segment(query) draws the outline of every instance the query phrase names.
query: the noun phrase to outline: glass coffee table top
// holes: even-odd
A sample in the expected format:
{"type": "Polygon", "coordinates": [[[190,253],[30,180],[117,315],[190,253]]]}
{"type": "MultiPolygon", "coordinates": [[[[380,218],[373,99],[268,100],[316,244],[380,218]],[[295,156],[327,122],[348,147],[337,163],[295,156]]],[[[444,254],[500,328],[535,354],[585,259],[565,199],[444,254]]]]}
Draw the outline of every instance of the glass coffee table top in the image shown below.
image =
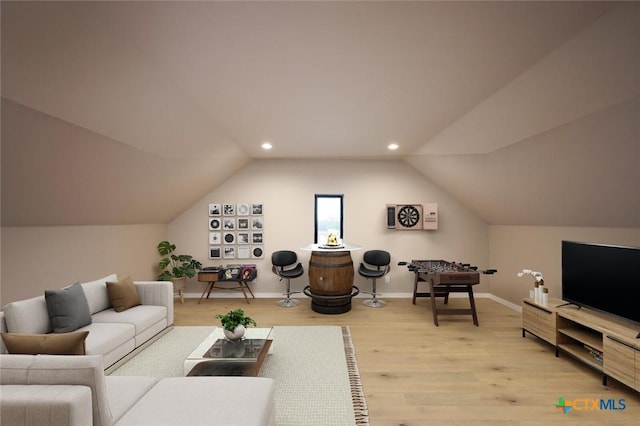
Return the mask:
{"type": "Polygon", "coordinates": [[[184,373],[189,376],[200,375],[212,376],[217,375],[235,376],[240,375],[257,375],[264,361],[272,346],[272,328],[248,328],[243,339],[236,341],[225,339],[222,328],[217,327],[186,359],[184,365],[184,373]]]}

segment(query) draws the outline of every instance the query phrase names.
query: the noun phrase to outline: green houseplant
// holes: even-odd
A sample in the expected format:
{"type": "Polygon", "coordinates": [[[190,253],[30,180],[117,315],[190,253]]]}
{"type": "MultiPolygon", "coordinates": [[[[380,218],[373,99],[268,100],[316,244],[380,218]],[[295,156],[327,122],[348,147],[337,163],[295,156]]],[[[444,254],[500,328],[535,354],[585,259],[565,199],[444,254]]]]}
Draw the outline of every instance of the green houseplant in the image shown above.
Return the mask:
{"type": "Polygon", "coordinates": [[[160,272],[158,276],[158,280],[165,281],[172,281],[174,286],[174,291],[178,293],[182,303],[184,303],[183,291],[186,286],[186,279],[195,276],[196,272],[202,269],[202,264],[190,255],[179,254],[175,254],[176,246],[168,241],[161,241],[157,247],[158,252],[163,257],[158,264],[160,272]]]}
{"type": "Polygon", "coordinates": [[[257,326],[257,323],[251,318],[245,315],[243,308],[238,308],[228,312],[225,314],[217,314],[216,318],[220,319],[225,336],[230,340],[238,340],[244,336],[245,328],[251,325],[257,326]]]}
{"type": "Polygon", "coordinates": [[[157,247],[158,252],[163,257],[158,264],[160,271],[158,278],[160,280],[169,281],[175,278],[191,277],[195,276],[196,272],[202,269],[202,264],[190,255],[179,254],[175,254],[176,246],[168,241],[161,241],[157,247]]]}

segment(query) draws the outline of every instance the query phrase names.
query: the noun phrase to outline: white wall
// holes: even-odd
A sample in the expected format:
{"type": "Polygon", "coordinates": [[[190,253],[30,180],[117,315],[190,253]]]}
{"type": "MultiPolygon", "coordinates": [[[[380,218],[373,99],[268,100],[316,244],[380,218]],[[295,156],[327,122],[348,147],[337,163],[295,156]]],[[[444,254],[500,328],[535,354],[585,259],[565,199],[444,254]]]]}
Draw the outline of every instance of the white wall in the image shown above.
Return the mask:
{"type": "Polygon", "coordinates": [[[515,275],[524,268],[542,272],[544,277],[545,284],[549,289],[551,297],[561,298],[561,240],[636,246],[640,247],[640,228],[597,228],[575,227],[543,227],[521,226],[489,226],[489,240],[490,262],[500,271],[492,278],[490,293],[519,305],[523,297],[528,297],[529,291],[533,286],[534,282],[533,278],[529,276],[519,278],[515,275]]]}
{"type": "MultiPolygon", "coordinates": [[[[253,288],[258,293],[282,293],[284,286],[271,271],[270,253],[287,248],[296,251],[306,270],[310,253],[299,248],[313,242],[314,222],[314,193],[344,194],[344,236],[347,243],[360,244],[365,249],[386,249],[392,254],[391,284],[379,283],[378,290],[383,293],[412,292],[414,276],[404,267],[396,266],[398,261],[417,259],[442,259],[466,262],[488,268],[488,229],[486,224],[446,193],[435,186],[403,161],[261,160],[252,162],[169,224],[169,237],[177,246],[179,252],[193,255],[207,265],[215,265],[239,262],[231,260],[208,260],[208,203],[221,203],[260,202],[264,204],[264,241],[265,259],[252,259],[243,262],[258,264],[259,276],[253,288]],[[386,229],[386,203],[439,203],[440,227],[438,231],[395,231],[386,229]]],[[[187,292],[200,294],[204,285],[193,279],[188,282],[187,292]]],[[[307,273],[302,277],[292,281],[292,287],[298,291],[308,284],[307,273]]],[[[477,291],[487,292],[490,276],[483,276],[477,291]]],[[[356,272],[355,284],[363,290],[371,287],[356,272]]],[[[351,253],[356,267],[361,260],[363,250],[351,253]]]]}
{"type": "Polygon", "coordinates": [[[159,258],[156,249],[157,243],[167,237],[167,225],[127,225],[125,226],[69,226],[47,227],[2,227],[1,256],[0,306],[15,300],[42,295],[46,289],[57,289],[79,281],[83,282],[97,279],[116,272],[120,279],[129,275],[135,280],[152,280],[157,276],[156,268],[159,258]]]}
{"type": "MultiPolygon", "coordinates": [[[[265,258],[248,261],[259,264],[259,277],[254,287],[257,293],[281,293],[284,287],[271,272],[270,253],[280,249],[295,249],[306,268],[310,254],[299,249],[313,240],[313,202],[315,193],[344,193],[345,207],[345,238],[347,242],[361,244],[365,249],[382,248],[392,253],[391,284],[379,283],[381,293],[408,293],[412,291],[413,275],[396,263],[417,258],[455,260],[498,269],[497,275],[483,277],[477,292],[489,292],[518,305],[533,284],[531,277],[516,278],[516,273],[525,267],[543,272],[552,297],[561,297],[561,240],[569,240],[640,246],[640,228],[537,227],[527,226],[488,226],[449,195],[432,184],[403,161],[263,160],[251,163],[167,225],[24,227],[2,227],[0,299],[2,306],[10,301],[42,294],[44,289],[58,288],[70,283],[98,278],[114,272],[123,277],[130,274],[134,279],[155,279],[159,257],[155,249],[158,241],[167,238],[177,244],[180,252],[194,255],[207,266],[236,262],[231,260],[208,260],[208,203],[213,202],[260,202],[264,204],[265,232],[265,258]],[[392,231],[385,228],[386,203],[425,203],[438,202],[441,228],[436,231],[392,231]]],[[[193,278],[186,291],[199,295],[203,287],[193,278]]],[[[294,289],[300,290],[309,283],[306,275],[292,282],[294,289]]],[[[371,285],[356,275],[355,284],[367,290],[371,285]]],[[[352,254],[356,267],[362,255],[360,250],[352,254]]]]}

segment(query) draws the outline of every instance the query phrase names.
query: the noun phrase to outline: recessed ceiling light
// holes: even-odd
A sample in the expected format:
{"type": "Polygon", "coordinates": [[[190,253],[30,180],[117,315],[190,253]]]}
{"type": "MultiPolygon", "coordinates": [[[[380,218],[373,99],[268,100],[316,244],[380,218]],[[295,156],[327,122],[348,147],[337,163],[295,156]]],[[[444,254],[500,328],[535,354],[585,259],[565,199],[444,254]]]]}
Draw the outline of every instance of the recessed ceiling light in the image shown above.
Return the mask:
{"type": "Polygon", "coordinates": [[[395,150],[399,148],[399,145],[395,143],[391,143],[386,147],[390,150],[395,150]]]}
{"type": "Polygon", "coordinates": [[[270,150],[272,148],[272,144],[268,142],[264,142],[264,144],[263,142],[261,146],[262,148],[262,149],[266,150],[270,150]]]}

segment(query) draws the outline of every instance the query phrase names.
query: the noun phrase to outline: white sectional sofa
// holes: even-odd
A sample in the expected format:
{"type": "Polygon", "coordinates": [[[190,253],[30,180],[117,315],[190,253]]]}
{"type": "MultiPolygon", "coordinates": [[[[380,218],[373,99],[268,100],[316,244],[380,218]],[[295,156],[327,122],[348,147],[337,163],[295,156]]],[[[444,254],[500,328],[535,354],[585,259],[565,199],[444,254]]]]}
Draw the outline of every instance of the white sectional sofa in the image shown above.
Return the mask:
{"type": "MultiPolygon", "coordinates": [[[[107,282],[118,282],[117,276],[113,274],[91,282],[81,283],[89,308],[91,323],[76,330],[89,332],[85,342],[85,354],[90,355],[103,355],[104,369],[107,369],[135,349],[173,324],[174,312],[173,283],[166,281],[133,281],[140,304],[120,312],[116,312],[111,303],[107,289],[107,282]]],[[[51,333],[53,329],[44,295],[10,303],[0,313],[0,331],[21,334],[42,334],[51,333]]],[[[0,353],[7,353],[7,348],[0,338],[0,353]]]]}
{"type": "Polygon", "coordinates": [[[105,376],[100,355],[73,356],[69,355],[17,355],[1,354],[0,359],[0,416],[3,424],[15,426],[164,426],[187,425],[191,426],[210,425],[266,426],[275,424],[274,391],[274,381],[268,378],[248,377],[180,377],[161,379],[146,377],[105,376]]]}
{"type": "Polygon", "coordinates": [[[125,279],[129,295],[136,295],[136,305],[123,309],[118,299],[110,299],[109,287],[113,298],[113,282],[118,281],[115,274],[95,281],[73,285],[61,290],[67,298],[69,292],[81,297],[83,313],[90,318],[90,324],[75,328],[70,332],[60,332],[60,319],[51,313],[52,298],[61,291],[46,292],[44,296],[9,303],[0,314],[0,329],[8,339],[25,338],[40,342],[83,337],[74,347],[81,355],[53,354],[49,352],[25,352],[7,355],[5,346],[0,338],[0,420],[3,425],[20,426],[139,426],[212,425],[264,426],[275,424],[274,380],[265,378],[235,377],[180,377],[161,379],[146,377],[106,376],[105,371],[135,349],[173,324],[173,286],[171,282],[132,282],[125,279]],[[57,327],[59,333],[51,333],[57,327]]]}

